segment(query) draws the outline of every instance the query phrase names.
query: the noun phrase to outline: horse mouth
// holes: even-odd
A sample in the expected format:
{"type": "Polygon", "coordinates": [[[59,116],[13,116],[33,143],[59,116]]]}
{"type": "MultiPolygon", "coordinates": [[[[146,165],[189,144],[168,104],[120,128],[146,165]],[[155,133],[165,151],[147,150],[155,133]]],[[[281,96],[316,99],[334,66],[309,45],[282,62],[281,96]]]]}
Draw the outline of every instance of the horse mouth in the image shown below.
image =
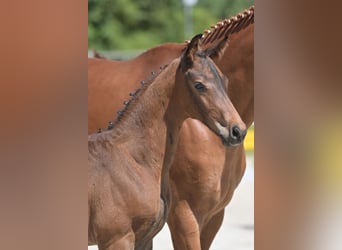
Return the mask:
{"type": "Polygon", "coordinates": [[[215,130],[215,132],[221,139],[223,145],[228,147],[229,146],[233,146],[236,144],[231,140],[230,136],[229,131],[226,124],[222,124],[221,122],[215,122],[215,127],[216,125],[217,130],[215,130]]]}
{"type": "Polygon", "coordinates": [[[242,143],[245,136],[245,132],[241,132],[241,130],[236,126],[234,126],[231,128],[225,124],[216,121],[215,124],[217,130],[215,130],[215,132],[221,139],[223,145],[228,147],[240,145],[242,143]],[[236,128],[237,130],[237,131],[235,130],[236,128]]]}
{"type": "Polygon", "coordinates": [[[229,137],[227,138],[220,134],[219,136],[221,139],[223,145],[227,147],[236,146],[240,144],[241,144],[241,142],[235,141],[229,137]]]}

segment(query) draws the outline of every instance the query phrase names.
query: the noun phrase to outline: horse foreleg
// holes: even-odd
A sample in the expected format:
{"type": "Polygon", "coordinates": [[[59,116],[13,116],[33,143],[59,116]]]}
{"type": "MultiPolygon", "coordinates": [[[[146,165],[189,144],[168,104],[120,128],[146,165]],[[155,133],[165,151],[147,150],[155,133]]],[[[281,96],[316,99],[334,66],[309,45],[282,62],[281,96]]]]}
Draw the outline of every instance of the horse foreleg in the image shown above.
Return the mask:
{"type": "Polygon", "coordinates": [[[136,250],[152,250],[153,248],[153,240],[148,241],[145,245],[144,243],[144,246],[137,246],[133,249],[136,250]]]}
{"type": "Polygon", "coordinates": [[[98,245],[98,249],[101,250],[134,250],[135,240],[135,236],[133,230],[132,230],[126,234],[119,239],[113,242],[108,243],[104,244],[99,243],[98,245]]]}
{"type": "Polygon", "coordinates": [[[147,246],[143,249],[146,250],[152,250],[153,248],[153,240],[151,240],[145,245],[147,246]]]}
{"type": "Polygon", "coordinates": [[[170,230],[173,242],[173,246],[175,250],[201,250],[200,244],[200,240],[199,227],[196,219],[191,209],[186,201],[182,201],[175,204],[175,208],[171,210],[168,219],[168,223],[170,230]]]}
{"type": "Polygon", "coordinates": [[[224,209],[223,209],[220,211],[211,218],[201,231],[201,236],[200,241],[201,239],[201,244],[202,250],[208,250],[211,245],[213,240],[222,224],[222,223],[224,216],[224,209]]]}

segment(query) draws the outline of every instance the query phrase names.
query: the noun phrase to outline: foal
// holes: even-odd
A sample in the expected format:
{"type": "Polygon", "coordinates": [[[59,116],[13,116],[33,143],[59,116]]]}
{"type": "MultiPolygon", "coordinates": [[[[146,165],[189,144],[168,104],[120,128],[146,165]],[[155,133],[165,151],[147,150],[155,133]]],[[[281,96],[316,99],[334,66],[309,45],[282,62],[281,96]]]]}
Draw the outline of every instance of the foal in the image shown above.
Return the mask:
{"type": "MultiPolygon", "coordinates": [[[[238,185],[245,171],[246,163],[245,151],[242,144],[235,147],[224,147],[213,133],[197,120],[187,119],[184,123],[180,132],[180,137],[177,149],[170,172],[170,181],[172,193],[172,203],[168,217],[168,223],[172,238],[174,250],[208,250],[221,226],[223,221],[225,208],[231,200],[238,185]]],[[[254,26],[250,24],[247,28],[231,35],[229,41],[229,46],[221,58],[214,61],[223,73],[229,77],[228,94],[234,106],[248,128],[254,120],[253,111],[254,107],[254,26]]]]}
{"type": "Polygon", "coordinates": [[[226,46],[226,41],[219,43],[217,47],[202,50],[199,44],[200,36],[195,36],[187,46],[181,57],[171,62],[169,66],[158,75],[148,87],[145,85],[134,97],[114,125],[114,129],[98,134],[90,135],[88,139],[88,207],[89,211],[88,236],[88,244],[98,244],[99,250],[106,249],[118,250],[125,249],[152,249],[152,238],[159,232],[166,221],[170,203],[169,172],[173,157],[177,146],[179,131],[184,120],[189,117],[198,119],[208,126],[221,140],[225,146],[235,145],[241,143],[246,132],[246,127],[226,94],[227,79],[208,56],[217,56],[223,52],[226,46]]]}

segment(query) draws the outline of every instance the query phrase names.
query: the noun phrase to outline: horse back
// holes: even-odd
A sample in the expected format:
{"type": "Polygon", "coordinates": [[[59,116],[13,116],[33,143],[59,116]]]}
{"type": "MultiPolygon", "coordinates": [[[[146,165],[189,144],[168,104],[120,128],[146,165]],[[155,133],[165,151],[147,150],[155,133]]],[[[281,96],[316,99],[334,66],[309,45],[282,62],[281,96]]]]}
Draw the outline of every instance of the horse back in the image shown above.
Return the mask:
{"type": "Polygon", "coordinates": [[[123,108],[123,104],[129,97],[129,93],[134,92],[140,85],[142,81],[146,81],[168,64],[174,59],[180,56],[186,44],[163,44],[150,49],[138,56],[130,60],[122,61],[99,59],[88,59],[88,134],[96,132],[100,128],[105,129],[109,121],[114,119],[117,111],[123,108]]]}

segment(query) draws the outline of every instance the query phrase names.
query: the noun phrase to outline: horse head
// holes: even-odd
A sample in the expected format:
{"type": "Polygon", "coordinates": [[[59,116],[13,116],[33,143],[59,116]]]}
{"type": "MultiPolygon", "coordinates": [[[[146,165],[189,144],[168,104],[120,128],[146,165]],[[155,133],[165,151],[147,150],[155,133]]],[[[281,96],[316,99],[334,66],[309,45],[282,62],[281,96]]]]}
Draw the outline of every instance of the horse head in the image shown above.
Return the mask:
{"type": "Polygon", "coordinates": [[[190,101],[185,105],[190,108],[189,114],[191,117],[202,121],[217,135],[221,138],[224,146],[232,146],[240,144],[244,139],[246,132],[246,126],[241,119],[238,113],[229,98],[226,91],[228,84],[228,80],[214,63],[212,59],[222,55],[227,46],[227,36],[215,45],[205,49],[201,49],[200,39],[202,35],[196,35],[187,46],[181,57],[180,67],[185,85],[188,91],[183,91],[189,93],[189,97],[181,97],[190,101]]]}

